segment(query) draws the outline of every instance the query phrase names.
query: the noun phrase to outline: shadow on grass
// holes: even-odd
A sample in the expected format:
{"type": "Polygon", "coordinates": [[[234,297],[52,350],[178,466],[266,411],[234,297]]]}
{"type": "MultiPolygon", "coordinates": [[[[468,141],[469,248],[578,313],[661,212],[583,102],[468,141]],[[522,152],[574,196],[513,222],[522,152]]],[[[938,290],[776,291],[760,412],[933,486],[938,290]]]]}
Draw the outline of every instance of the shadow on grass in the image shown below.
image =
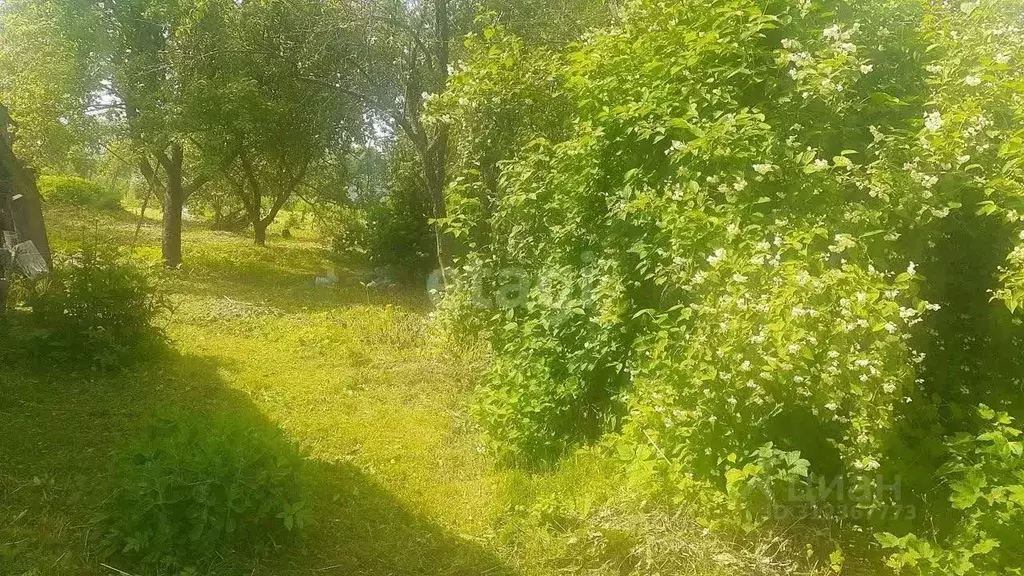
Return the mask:
{"type": "MultiPolygon", "coordinates": [[[[253,426],[277,429],[244,394],[225,385],[221,374],[231,368],[217,358],[181,355],[172,350],[125,373],[105,375],[75,372],[57,367],[42,370],[14,345],[0,349],[0,575],[75,575],[110,574],[102,565],[106,562],[137,576],[148,574],[144,568],[98,558],[97,549],[104,527],[95,519],[119,479],[110,477],[111,463],[121,449],[146,432],[148,423],[167,412],[230,419],[253,426]]],[[[507,575],[513,573],[480,546],[448,533],[425,517],[411,511],[352,464],[307,460],[303,473],[310,486],[314,519],[305,536],[293,546],[277,548],[268,558],[256,559],[228,552],[209,574],[448,575],[507,575]]]]}

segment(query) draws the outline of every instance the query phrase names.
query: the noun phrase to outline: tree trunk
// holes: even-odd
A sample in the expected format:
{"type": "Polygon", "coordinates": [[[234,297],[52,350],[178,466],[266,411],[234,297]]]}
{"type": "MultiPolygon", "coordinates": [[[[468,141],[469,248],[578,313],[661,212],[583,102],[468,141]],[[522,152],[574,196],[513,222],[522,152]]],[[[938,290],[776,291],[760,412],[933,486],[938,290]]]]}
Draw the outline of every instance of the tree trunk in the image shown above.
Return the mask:
{"type": "Polygon", "coordinates": [[[170,158],[165,157],[160,160],[164,166],[167,178],[164,199],[162,243],[162,253],[164,265],[169,268],[178,268],[182,262],[182,214],[184,206],[185,196],[183,177],[183,151],[180,145],[172,145],[170,158]]]}
{"type": "Polygon", "coordinates": [[[258,246],[266,246],[267,231],[268,225],[264,221],[257,217],[253,221],[254,234],[255,244],[258,246]]]}
{"type": "Polygon", "coordinates": [[[48,267],[52,267],[52,259],[43,216],[41,199],[36,184],[35,172],[21,163],[14,154],[12,138],[7,130],[8,116],[6,108],[0,105],[0,181],[3,188],[0,193],[6,203],[5,209],[9,210],[12,231],[16,231],[20,240],[31,240],[46,262],[48,267]]]}
{"type": "MultiPolygon", "coordinates": [[[[427,156],[424,160],[428,186],[435,219],[447,218],[445,191],[447,180],[448,126],[442,123],[439,127],[433,143],[429,147],[427,156]]],[[[450,22],[448,8],[448,0],[435,0],[435,24],[437,36],[436,59],[438,70],[438,94],[446,90],[449,78],[448,68],[450,59],[450,22]]],[[[439,224],[435,224],[435,233],[438,261],[445,283],[447,283],[447,270],[452,267],[454,259],[455,238],[439,224]]]]}

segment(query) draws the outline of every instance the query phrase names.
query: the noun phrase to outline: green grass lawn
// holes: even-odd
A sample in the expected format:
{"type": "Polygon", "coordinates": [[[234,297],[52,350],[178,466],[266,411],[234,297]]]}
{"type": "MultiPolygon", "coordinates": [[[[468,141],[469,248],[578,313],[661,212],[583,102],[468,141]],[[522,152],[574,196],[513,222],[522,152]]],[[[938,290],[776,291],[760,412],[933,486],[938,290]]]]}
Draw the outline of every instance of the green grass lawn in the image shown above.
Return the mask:
{"type": "MultiPolygon", "coordinates": [[[[509,569],[486,549],[495,514],[495,480],[466,414],[466,399],[476,370],[472,355],[444,352],[427,335],[425,298],[417,291],[367,292],[357,272],[341,269],[339,287],[316,287],[313,279],[337,268],[315,242],[275,238],[270,249],[254,247],[248,238],[194,227],[186,232],[186,265],[163,279],[177,306],[168,326],[172,351],[120,375],[63,373],[10,359],[0,382],[0,574],[108,574],[92,552],[98,537],[93,516],[103,496],[91,488],[106,472],[113,450],[153,417],[171,410],[246,415],[280,428],[308,452],[316,518],[301,545],[269,560],[223,567],[224,574],[505,574],[509,569]]],[[[51,211],[47,217],[56,251],[98,238],[127,247],[135,236],[135,219],[126,214],[88,216],[72,211],[51,211]]],[[[134,252],[141,261],[158,260],[159,227],[147,220],[134,252]]]]}
{"type": "MultiPolygon", "coordinates": [[[[679,514],[643,510],[637,504],[610,505],[621,484],[614,474],[584,460],[563,465],[558,472],[499,471],[484,452],[468,411],[471,390],[486,361],[482,353],[440,344],[428,321],[429,305],[422,289],[367,291],[365,271],[335,264],[314,240],[273,238],[269,248],[256,248],[247,237],[208,230],[196,224],[185,231],[185,266],[160,275],[176,306],[168,321],[169,351],[115,375],[49,369],[0,349],[0,526],[0,575],[143,575],[131,566],[107,566],[95,552],[102,534],[96,512],[111,495],[103,490],[114,454],[157,416],[169,413],[234,418],[281,430],[308,454],[306,472],[313,494],[313,521],[303,540],[260,560],[226,554],[215,574],[436,575],[567,574],[614,575],[783,573],[749,568],[750,562],[729,552],[738,546],[713,540],[679,514]],[[334,270],[341,280],[336,287],[317,287],[313,279],[334,270]]],[[[54,249],[64,252],[84,242],[104,241],[132,250],[134,259],[159,266],[159,225],[146,219],[136,238],[137,219],[127,213],[90,214],[53,208],[47,215],[54,249]]]]}

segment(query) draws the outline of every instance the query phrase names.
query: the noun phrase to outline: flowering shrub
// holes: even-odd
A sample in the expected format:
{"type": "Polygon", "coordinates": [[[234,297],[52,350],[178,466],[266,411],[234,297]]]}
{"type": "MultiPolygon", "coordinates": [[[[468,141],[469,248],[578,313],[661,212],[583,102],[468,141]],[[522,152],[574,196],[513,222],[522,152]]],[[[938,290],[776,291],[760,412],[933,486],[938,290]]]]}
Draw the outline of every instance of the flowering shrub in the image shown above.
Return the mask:
{"type": "Polygon", "coordinates": [[[790,497],[780,484],[810,483],[812,478],[836,479],[866,488],[855,504],[862,523],[905,531],[950,517],[933,495],[936,472],[952,451],[942,440],[964,429],[970,407],[984,401],[1018,414],[1022,407],[1017,379],[1021,324],[1010,315],[1021,300],[1020,200],[1024,178],[1021,49],[1007,38],[1020,36],[1023,17],[1016,1],[996,0],[963,3],[870,1],[636,0],[625,4],[616,26],[593,33],[563,56],[538,58],[500,29],[469,42],[474,55],[433,110],[460,135],[449,228],[472,242],[445,313],[486,338],[497,357],[477,409],[495,451],[514,461],[550,460],[599,435],[674,487],[700,485],[735,495],[768,499],[750,506],[767,514],[790,497]],[[923,518],[893,522],[884,514],[900,498],[920,506],[923,518]],[[898,475],[907,481],[907,493],[880,489],[898,475]],[[502,106],[480,115],[479,101],[502,106]],[[560,112],[554,118],[537,110],[546,104],[560,112]]]}

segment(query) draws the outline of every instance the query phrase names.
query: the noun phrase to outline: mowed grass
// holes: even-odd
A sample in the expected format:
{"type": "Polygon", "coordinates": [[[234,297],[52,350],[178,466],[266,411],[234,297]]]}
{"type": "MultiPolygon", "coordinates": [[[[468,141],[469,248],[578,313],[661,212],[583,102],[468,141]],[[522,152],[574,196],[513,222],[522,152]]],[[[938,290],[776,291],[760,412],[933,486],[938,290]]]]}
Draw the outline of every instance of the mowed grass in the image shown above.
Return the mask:
{"type": "MultiPolygon", "coordinates": [[[[186,265],[161,277],[177,308],[167,324],[172,350],[124,373],[112,375],[64,372],[9,358],[0,377],[0,574],[110,574],[94,553],[100,536],[95,514],[105,495],[99,491],[115,450],[154,417],[174,410],[244,417],[280,428],[308,453],[315,519],[304,542],[267,560],[227,558],[219,570],[225,574],[501,574],[510,571],[495,554],[486,551],[498,509],[494,500],[498,478],[481,449],[467,413],[467,398],[479,369],[479,355],[435,345],[428,331],[426,297],[417,289],[375,292],[359,284],[367,279],[357,270],[339,268],[313,240],[273,238],[270,248],[255,247],[247,237],[190,226],[185,235],[186,265]],[[336,287],[315,286],[314,279],[334,271],[341,279],[336,287]]],[[[96,240],[133,249],[134,259],[155,265],[159,258],[159,226],[145,220],[135,243],[137,219],[128,214],[91,214],[53,209],[47,214],[53,246],[60,252],[96,240]]]]}
{"type": "MultiPolygon", "coordinates": [[[[314,518],[304,539],[265,558],[246,558],[227,552],[209,574],[228,575],[464,576],[576,574],[594,576],[704,576],[794,573],[770,560],[777,550],[764,551],[755,543],[716,540],[679,510],[664,509],[631,492],[620,471],[600,457],[583,453],[551,471],[499,470],[484,451],[469,412],[472,390],[485,367],[485,354],[446,343],[434,333],[428,316],[431,308],[421,287],[376,291],[365,287],[370,277],[364,267],[334,263],[315,238],[272,238],[268,247],[255,247],[247,236],[213,231],[197,224],[186,227],[183,268],[158,273],[176,308],[167,319],[168,350],[118,374],[99,374],[40,364],[30,350],[23,358],[0,346],[0,576],[151,576],[140,569],[96,557],[104,525],[98,515],[110,494],[112,461],[116,453],[158,416],[191,414],[280,429],[305,452],[314,518]],[[317,286],[315,280],[333,272],[339,280],[335,286],[317,286]]],[[[91,241],[115,245],[140,263],[160,271],[160,223],[124,212],[96,213],[51,208],[46,215],[55,252],[66,252],[91,241]]]]}

